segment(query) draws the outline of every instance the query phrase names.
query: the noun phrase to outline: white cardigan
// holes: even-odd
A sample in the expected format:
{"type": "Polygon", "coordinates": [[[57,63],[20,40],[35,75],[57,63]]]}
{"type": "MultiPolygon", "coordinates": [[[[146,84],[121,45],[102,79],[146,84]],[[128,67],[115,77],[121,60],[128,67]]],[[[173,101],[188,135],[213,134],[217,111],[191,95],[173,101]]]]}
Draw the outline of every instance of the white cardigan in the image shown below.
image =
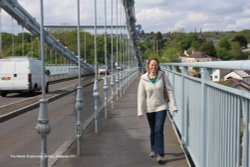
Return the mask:
{"type": "Polygon", "coordinates": [[[148,77],[148,73],[146,73],[141,76],[138,88],[138,116],[142,116],[145,111],[147,113],[156,112],[168,109],[168,104],[165,100],[164,95],[164,84],[163,79],[165,78],[166,87],[168,91],[169,95],[170,102],[172,106],[172,110],[177,110],[177,107],[174,94],[169,80],[168,78],[163,71],[158,71],[158,74],[156,83],[154,84],[150,81],[148,77]],[[163,74],[164,75],[166,76],[164,78],[163,74]]]}

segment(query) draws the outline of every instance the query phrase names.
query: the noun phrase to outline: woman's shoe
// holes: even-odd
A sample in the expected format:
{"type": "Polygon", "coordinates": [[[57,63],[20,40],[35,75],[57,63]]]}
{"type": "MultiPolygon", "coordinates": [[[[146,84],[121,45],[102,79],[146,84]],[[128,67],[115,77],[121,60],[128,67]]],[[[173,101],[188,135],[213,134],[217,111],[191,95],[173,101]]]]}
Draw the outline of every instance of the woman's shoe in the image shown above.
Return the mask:
{"type": "Polygon", "coordinates": [[[157,155],[153,152],[155,151],[151,151],[149,155],[149,157],[155,157],[157,155]]]}
{"type": "Polygon", "coordinates": [[[156,158],[157,163],[162,164],[166,163],[165,162],[164,157],[160,156],[157,156],[157,160],[156,158]]]}

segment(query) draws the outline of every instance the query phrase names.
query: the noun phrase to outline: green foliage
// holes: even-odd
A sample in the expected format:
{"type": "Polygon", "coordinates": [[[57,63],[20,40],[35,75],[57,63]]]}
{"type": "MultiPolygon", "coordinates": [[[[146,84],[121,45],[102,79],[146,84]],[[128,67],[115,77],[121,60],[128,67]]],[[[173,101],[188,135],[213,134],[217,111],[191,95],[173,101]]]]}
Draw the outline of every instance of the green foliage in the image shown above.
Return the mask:
{"type": "Polygon", "coordinates": [[[193,50],[197,50],[195,51],[200,50],[201,44],[202,43],[196,40],[194,41],[192,41],[190,48],[193,50]]]}
{"type": "Polygon", "coordinates": [[[217,83],[225,86],[232,87],[233,87],[232,82],[229,80],[222,80],[217,83]]]}
{"type": "Polygon", "coordinates": [[[229,40],[225,38],[222,38],[219,42],[218,47],[228,50],[232,49],[231,48],[231,46],[229,40]]]}
{"type": "Polygon", "coordinates": [[[244,60],[248,58],[247,55],[242,52],[241,49],[242,48],[238,42],[232,42],[231,45],[231,50],[229,52],[229,57],[234,60],[244,60]]]}
{"type": "Polygon", "coordinates": [[[31,41],[31,37],[29,33],[25,32],[24,33],[20,33],[16,35],[15,39],[16,43],[22,43],[22,40],[24,40],[24,43],[30,43],[31,41]]]}
{"type": "Polygon", "coordinates": [[[238,42],[241,47],[247,48],[248,41],[247,40],[243,35],[236,35],[233,39],[232,41],[237,42],[238,42]]]}
{"type": "Polygon", "coordinates": [[[212,41],[209,40],[201,44],[200,48],[200,52],[201,51],[205,54],[211,56],[216,56],[216,51],[214,46],[212,42],[212,41]]]}
{"type": "Polygon", "coordinates": [[[243,30],[245,31],[237,32],[232,31],[228,32],[212,32],[192,33],[176,32],[172,33],[162,34],[158,32],[156,33],[152,32],[148,34],[141,34],[141,40],[140,44],[141,52],[144,58],[152,57],[152,55],[156,55],[161,58],[161,61],[166,62],[174,62],[179,61],[179,57],[183,55],[185,50],[190,51],[200,51],[205,55],[219,58],[222,60],[242,60],[250,58],[250,54],[244,53],[241,50],[241,46],[246,45],[246,40],[250,39],[250,30],[243,30]],[[155,41],[156,39],[160,39],[162,47],[158,47],[158,52],[156,52],[155,41]],[[218,45],[215,41],[219,41],[218,45]]]}
{"type": "MultiPolygon", "coordinates": [[[[25,56],[30,56],[40,58],[40,39],[31,37],[30,33],[21,33],[14,35],[8,33],[2,32],[2,40],[3,52],[2,56],[4,57],[8,56],[12,56],[12,50],[14,50],[14,56],[19,56],[23,55],[23,51],[25,56]],[[22,44],[24,40],[24,45],[22,44]]],[[[77,31],[78,30],[74,29],[70,31],[66,31],[63,29],[58,29],[60,30],[51,32],[54,37],[66,47],[70,49],[73,53],[73,54],[77,55],[77,31]]],[[[85,50],[84,45],[84,40],[86,35],[86,58],[88,63],[93,64],[94,62],[94,36],[87,32],[80,32],[81,47],[80,50],[82,60],[84,57],[85,50]]],[[[60,53],[56,53],[55,49],[45,45],[45,56],[46,62],[50,64],[55,62],[60,63],[67,63],[66,59],[60,53]]],[[[104,58],[105,54],[104,47],[104,35],[97,35],[97,51],[98,63],[102,64],[106,63],[104,58]]],[[[110,36],[107,36],[107,52],[108,60],[111,60],[111,40],[110,36]]],[[[116,39],[114,39],[114,46],[113,44],[114,55],[116,52],[116,39]]],[[[119,60],[121,60],[121,51],[119,48],[117,55],[119,56],[119,60]]],[[[121,48],[120,44],[123,41],[119,40],[118,43],[118,47],[121,48]]]]}
{"type": "Polygon", "coordinates": [[[161,57],[157,54],[153,53],[151,53],[150,55],[149,53],[148,59],[155,58],[156,58],[161,62],[163,62],[161,57]]]}
{"type": "Polygon", "coordinates": [[[162,40],[162,33],[161,32],[157,32],[156,36],[156,40],[162,40]]]}
{"type": "Polygon", "coordinates": [[[224,38],[222,38],[219,42],[218,46],[216,48],[216,52],[218,56],[221,60],[244,60],[248,58],[248,56],[240,50],[242,49],[242,48],[238,42],[229,41],[228,39],[224,38]]]}
{"type": "MultiPolygon", "coordinates": [[[[213,32],[191,33],[184,33],[184,31],[162,34],[161,32],[153,33],[155,32],[148,33],[142,32],[140,35],[140,42],[139,44],[141,53],[144,58],[148,58],[157,57],[162,62],[178,62],[180,56],[182,56],[184,51],[199,51],[206,55],[210,56],[217,57],[223,60],[239,60],[250,59],[250,54],[244,53],[241,51],[242,47],[246,47],[247,41],[250,41],[250,30],[245,30],[238,32],[213,32]],[[214,46],[213,41],[215,40],[219,40],[218,45],[214,46]]],[[[28,33],[20,33],[16,35],[13,35],[9,33],[2,32],[2,42],[3,52],[1,56],[5,57],[12,55],[13,46],[14,44],[14,55],[19,56],[23,54],[27,56],[40,57],[40,42],[38,38],[33,37],[28,33]],[[23,38],[25,43],[23,48],[23,38]]],[[[52,32],[52,35],[61,42],[64,46],[69,48],[77,56],[77,33],[76,29],[69,30],[65,31],[65,29],[61,29],[52,32]]],[[[82,60],[84,56],[85,51],[88,63],[93,64],[94,62],[94,36],[87,32],[80,32],[81,46],[80,50],[82,60]],[[86,35],[86,51],[84,48],[84,38],[86,35]]],[[[46,61],[53,64],[55,57],[59,57],[58,62],[65,62],[64,58],[60,53],[56,53],[54,49],[46,45],[46,61]]],[[[98,63],[104,64],[104,36],[100,34],[97,38],[97,47],[98,63]]],[[[122,57],[121,50],[123,46],[123,42],[119,40],[118,47],[120,47],[116,56],[116,41],[115,38],[113,48],[115,56],[120,61],[122,57]]],[[[108,36],[107,43],[107,48],[108,60],[111,60],[111,41],[110,36],[108,36]]]]}
{"type": "Polygon", "coordinates": [[[250,42],[250,30],[243,30],[239,32],[235,35],[241,35],[245,37],[248,42],[250,42]]]}
{"type": "Polygon", "coordinates": [[[192,43],[194,47],[198,48],[197,45],[197,44],[199,41],[198,37],[196,33],[189,33],[187,34],[180,40],[181,48],[183,51],[186,50],[188,50],[192,45],[192,43]]]}
{"type": "Polygon", "coordinates": [[[166,45],[165,46],[162,53],[162,61],[165,62],[178,62],[180,61],[179,57],[180,53],[180,49],[176,43],[170,43],[166,45]]]}
{"type": "Polygon", "coordinates": [[[218,48],[217,46],[216,51],[218,58],[220,58],[222,60],[229,60],[230,59],[229,55],[229,51],[227,49],[219,47],[218,48]]]}

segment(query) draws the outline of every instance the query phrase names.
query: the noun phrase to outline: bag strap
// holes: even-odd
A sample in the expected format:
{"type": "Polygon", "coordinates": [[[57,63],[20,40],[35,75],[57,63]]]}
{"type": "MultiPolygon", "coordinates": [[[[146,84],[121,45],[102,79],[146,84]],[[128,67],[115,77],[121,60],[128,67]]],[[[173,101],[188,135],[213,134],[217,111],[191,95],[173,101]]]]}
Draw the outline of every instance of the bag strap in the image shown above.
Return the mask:
{"type": "Polygon", "coordinates": [[[167,102],[169,102],[170,101],[168,91],[166,87],[165,78],[165,72],[163,75],[164,91],[164,95],[167,102]]]}

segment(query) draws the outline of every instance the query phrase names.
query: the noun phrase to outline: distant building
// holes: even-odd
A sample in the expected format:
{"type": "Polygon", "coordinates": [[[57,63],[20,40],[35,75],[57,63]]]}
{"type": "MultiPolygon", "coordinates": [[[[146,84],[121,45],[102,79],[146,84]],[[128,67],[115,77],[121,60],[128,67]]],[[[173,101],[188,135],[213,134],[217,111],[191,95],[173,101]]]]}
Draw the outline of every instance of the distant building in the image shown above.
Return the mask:
{"type": "MultiPolygon", "coordinates": [[[[204,62],[213,61],[213,58],[209,56],[205,55],[201,52],[197,52],[193,51],[190,53],[189,53],[186,51],[184,51],[184,56],[183,54],[180,58],[182,63],[183,62],[204,62]]],[[[193,67],[188,67],[188,72],[192,75],[196,75],[194,74],[198,72],[196,71],[195,71],[193,67]]]]}
{"type": "Polygon", "coordinates": [[[184,51],[184,55],[181,56],[181,62],[201,62],[212,61],[213,59],[212,57],[205,55],[201,52],[197,52],[193,51],[190,53],[189,53],[186,51],[184,51]]]}
{"type": "Polygon", "coordinates": [[[245,91],[250,91],[250,85],[245,82],[242,80],[237,79],[233,78],[228,78],[229,84],[230,82],[231,87],[245,91]]]}
{"type": "Polygon", "coordinates": [[[250,84],[250,76],[247,72],[240,70],[234,70],[230,72],[224,76],[224,80],[226,80],[230,78],[233,78],[244,81],[245,82],[248,84],[250,84]]]}
{"type": "Polygon", "coordinates": [[[231,87],[242,90],[246,91],[250,91],[250,72],[246,71],[238,70],[231,70],[221,69],[218,69],[214,70],[211,76],[212,81],[215,82],[223,81],[228,81],[228,83],[230,86],[231,87]]]}
{"type": "Polygon", "coordinates": [[[213,82],[217,82],[223,80],[224,80],[224,76],[233,70],[221,69],[217,69],[213,71],[212,76],[211,74],[212,80],[213,82]]]}

